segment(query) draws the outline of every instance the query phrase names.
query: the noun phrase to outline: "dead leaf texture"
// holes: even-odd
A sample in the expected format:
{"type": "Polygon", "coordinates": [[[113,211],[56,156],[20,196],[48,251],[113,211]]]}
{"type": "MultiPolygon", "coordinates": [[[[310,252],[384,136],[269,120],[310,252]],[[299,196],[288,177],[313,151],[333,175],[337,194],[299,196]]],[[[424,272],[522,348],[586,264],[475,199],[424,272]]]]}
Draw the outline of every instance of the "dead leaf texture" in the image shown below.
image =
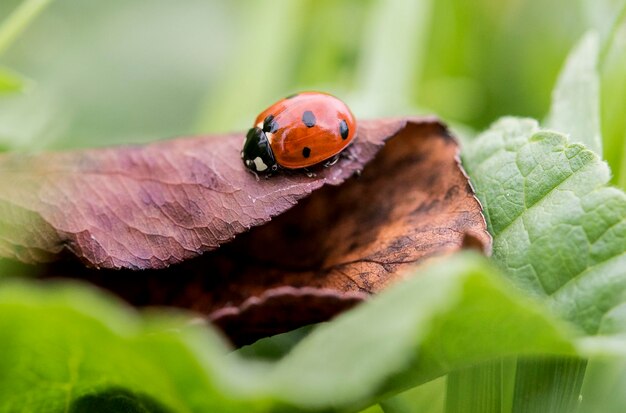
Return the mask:
{"type": "Polygon", "coordinates": [[[114,292],[136,305],[170,305],[192,309],[208,316],[238,344],[314,322],[322,321],[366,298],[400,277],[403,269],[429,257],[450,253],[466,246],[488,251],[491,243],[480,206],[459,161],[457,142],[435,118],[401,118],[360,121],[355,141],[335,166],[316,169],[312,177],[301,171],[286,172],[260,181],[244,169],[240,156],[243,134],[176,139],[140,146],[0,157],[0,255],[29,263],[45,263],[68,257],[78,258],[46,266],[44,273],[70,275],[87,279],[114,292]]]}

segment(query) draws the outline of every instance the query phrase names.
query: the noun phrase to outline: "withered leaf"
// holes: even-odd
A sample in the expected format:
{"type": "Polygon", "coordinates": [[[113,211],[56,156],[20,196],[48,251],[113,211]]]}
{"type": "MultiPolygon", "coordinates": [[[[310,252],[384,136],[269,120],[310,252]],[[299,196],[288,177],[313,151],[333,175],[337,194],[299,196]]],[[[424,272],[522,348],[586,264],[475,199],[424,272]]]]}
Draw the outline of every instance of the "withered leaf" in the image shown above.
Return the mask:
{"type": "MultiPolygon", "coordinates": [[[[385,139],[403,129],[408,119],[361,122],[358,141],[350,148],[349,155],[332,168],[318,170],[316,176],[310,177],[303,173],[289,173],[258,181],[244,169],[239,156],[242,135],[179,139],[144,146],[52,153],[33,156],[3,155],[0,159],[0,217],[4,228],[0,248],[0,254],[29,262],[48,261],[67,249],[88,265],[98,268],[129,268],[134,269],[161,268],[216,248],[251,227],[260,225],[291,207],[301,198],[325,184],[337,185],[362,168],[376,153],[385,139]]],[[[427,184],[440,185],[434,178],[442,172],[441,166],[430,169],[427,184]]],[[[425,153],[413,152],[410,157],[390,161],[415,162],[425,158],[425,153]]],[[[380,173],[399,175],[404,166],[399,163],[380,173]]],[[[416,120],[416,124],[438,127],[434,121],[416,120]]],[[[390,178],[388,187],[401,185],[390,178]]],[[[445,190],[459,191],[459,186],[451,186],[445,190]]],[[[436,165],[439,160],[431,156],[430,163],[436,165]]],[[[379,208],[365,207],[374,212],[379,208]]],[[[442,136],[449,136],[442,130],[442,136]]]]}
{"type": "Polygon", "coordinates": [[[196,137],[164,141],[142,146],[50,153],[32,156],[0,155],[0,226],[3,235],[0,241],[0,255],[28,262],[46,262],[54,259],[66,249],[89,266],[99,268],[128,268],[133,269],[162,268],[214,249],[250,228],[267,222],[272,217],[290,208],[301,198],[325,184],[338,185],[359,169],[375,155],[385,137],[400,129],[406,121],[386,121],[378,124],[379,133],[370,133],[372,127],[365,123],[361,140],[350,152],[354,159],[342,159],[340,166],[321,170],[312,178],[302,173],[281,174],[270,179],[257,181],[254,176],[244,170],[240,156],[243,134],[212,137],[196,137]]]}
{"type": "MultiPolygon", "coordinates": [[[[459,163],[457,143],[437,120],[429,117],[360,121],[356,141],[334,167],[316,169],[314,177],[302,172],[290,172],[259,180],[245,170],[239,156],[243,134],[179,139],[140,146],[24,156],[6,155],[0,158],[0,224],[7,229],[0,240],[0,254],[31,262],[50,261],[69,251],[90,267],[127,270],[109,271],[74,268],[72,273],[111,289],[137,305],[174,305],[200,311],[221,326],[236,343],[325,319],[374,293],[399,277],[405,267],[432,256],[452,252],[466,245],[489,250],[490,242],[480,206],[459,163]]],[[[67,264],[62,264],[64,275],[68,274],[67,264]]]]}

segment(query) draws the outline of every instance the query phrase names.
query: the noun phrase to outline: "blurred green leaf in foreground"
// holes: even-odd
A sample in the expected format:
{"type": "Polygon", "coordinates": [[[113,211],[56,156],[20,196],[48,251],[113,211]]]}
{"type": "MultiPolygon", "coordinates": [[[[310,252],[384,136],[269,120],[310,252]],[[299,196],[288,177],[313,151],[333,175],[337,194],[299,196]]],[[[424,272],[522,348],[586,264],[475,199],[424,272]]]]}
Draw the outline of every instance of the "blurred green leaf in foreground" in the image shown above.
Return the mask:
{"type": "Polygon", "coordinates": [[[465,253],[457,258],[431,265],[416,276],[334,321],[315,330],[283,358],[273,362],[244,361],[232,356],[226,358],[226,348],[204,324],[193,323],[193,318],[172,314],[137,314],[98,292],[76,284],[48,284],[38,286],[30,282],[5,282],[0,289],[0,342],[4,343],[0,361],[0,411],[12,411],[17,408],[41,412],[70,409],[90,395],[107,394],[112,391],[144,398],[173,411],[265,411],[282,406],[301,409],[350,410],[370,404],[384,396],[432,379],[453,369],[506,354],[535,354],[543,352],[573,354],[575,350],[572,333],[548,315],[542,307],[518,294],[498,277],[484,259],[465,253]]]}

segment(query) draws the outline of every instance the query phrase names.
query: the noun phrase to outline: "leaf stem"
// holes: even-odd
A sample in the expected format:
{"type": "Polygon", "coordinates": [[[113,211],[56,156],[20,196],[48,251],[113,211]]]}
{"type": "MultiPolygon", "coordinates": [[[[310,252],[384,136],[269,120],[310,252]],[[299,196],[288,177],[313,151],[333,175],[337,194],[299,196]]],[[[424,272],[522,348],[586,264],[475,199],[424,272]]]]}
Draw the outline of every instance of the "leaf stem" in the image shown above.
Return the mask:
{"type": "Polygon", "coordinates": [[[626,1],[623,1],[620,8],[616,18],[611,26],[609,33],[605,40],[600,52],[599,61],[599,66],[600,70],[604,68],[605,61],[613,46],[618,31],[620,27],[626,20],[626,1]]]}
{"type": "Polygon", "coordinates": [[[14,10],[2,24],[0,27],[0,55],[5,52],[12,43],[26,28],[37,16],[52,0],[25,0],[14,10]]]}
{"type": "Polygon", "coordinates": [[[373,3],[369,10],[370,18],[367,25],[368,29],[363,39],[363,53],[358,66],[358,78],[363,100],[367,106],[358,111],[365,112],[370,116],[380,116],[384,114],[396,114],[406,110],[411,104],[410,97],[416,94],[416,76],[424,69],[425,53],[433,1],[407,2],[403,0],[379,1],[373,3]]]}

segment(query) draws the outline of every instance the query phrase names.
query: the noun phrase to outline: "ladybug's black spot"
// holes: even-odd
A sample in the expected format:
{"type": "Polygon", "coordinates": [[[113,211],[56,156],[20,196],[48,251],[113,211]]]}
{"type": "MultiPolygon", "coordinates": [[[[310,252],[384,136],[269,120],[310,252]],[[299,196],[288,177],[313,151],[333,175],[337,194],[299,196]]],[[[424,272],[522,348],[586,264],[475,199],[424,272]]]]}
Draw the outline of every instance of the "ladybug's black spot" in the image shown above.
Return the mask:
{"type": "Polygon", "coordinates": [[[274,118],[274,115],[269,115],[264,119],[263,126],[263,130],[264,132],[275,133],[278,129],[279,127],[277,123],[274,118]]]}
{"type": "Polygon", "coordinates": [[[290,95],[286,97],[284,98],[286,99],[291,99],[299,95],[299,93],[295,93],[290,95]]]}
{"type": "Polygon", "coordinates": [[[304,158],[309,158],[309,157],[311,153],[311,149],[308,147],[304,147],[302,151],[302,154],[304,158]]]}
{"type": "Polygon", "coordinates": [[[313,127],[316,123],[316,119],[314,114],[310,111],[305,111],[302,116],[302,122],[309,128],[313,127]]]}
{"type": "Polygon", "coordinates": [[[339,131],[342,138],[344,140],[348,138],[349,130],[347,123],[345,120],[341,120],[339,124],[339,131]]]}

